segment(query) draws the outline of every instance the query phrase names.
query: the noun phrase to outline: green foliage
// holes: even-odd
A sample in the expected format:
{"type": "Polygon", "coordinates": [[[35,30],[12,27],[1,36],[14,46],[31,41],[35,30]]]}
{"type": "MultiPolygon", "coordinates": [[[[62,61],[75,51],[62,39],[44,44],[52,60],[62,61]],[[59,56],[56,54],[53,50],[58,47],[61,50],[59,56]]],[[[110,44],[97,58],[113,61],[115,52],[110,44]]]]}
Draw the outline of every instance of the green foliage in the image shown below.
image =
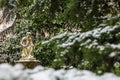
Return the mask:
{"type": "MultiPolygon", "coordinates": [[[[8,0],[10,1],[4,0],[0,0],[0,7],[6,7],[12,10],[16,13],[17,17],[16,24],[13,33],[16,38],[12,38],[7,40],[5,43],[7,45],[2,45],[1,52],[2,53],[20,53],[21,49],[20,44],[19,43],[21,39],[25,34],[28,31],[32,32],[33,40],[35,45],[35,49],[34,53],[36,58],[40,60],[42,65],[57,68],[55,69],[62,68],[68,68],[75,67],[81,69],[86,69],[91,70],[99,74],[100,74],[107,71],[111,71],[117,73],[115,74],[120,74],[119,71],[120,73],[119,67],[115,67],[114,64],[120,61],[119,54],[120,48],[119,50],[120,36],[119,30],[120,30],[119,16],[120,2],[117,0],[113,0],[109,1],[105,0],[8,0]],[[47,40],[45,39],[50,39],[46,42],[43,40],[47,40]],[[58,36],[53,37],[53,36],[59,34],[58,36]],[[42,39],[44,42],[41,42],[42,39]]],[[[7,62],[11,62],[11,59],[10,61],[7,62]]]]}
{"type": "Polygon", "coordinates": [[[0,8],[1,8],[7,5],[7,1],[5,0],[0,0],[0,8]]]}
{"type": "MultiPolygon", "coordinates": [[[[62,34],[56,36],[47,41],[44,41],[41,46],[43,45],[47,45],[44,47],[47,47],[52,48],[47,51],[49,51],[52,49],[54,53],[55,54],[55,58],[53,58],[54,60],[51,66],[57,68],[67,66],[65,67],[69,68],[72,66],[80,69],[84,69],[91,70],[100,74],[104,72],[109,72],[114,71],[112,72],[117,72],[118,75],[119,73],[119,71],[120,65],[118,64],[119,67],[115,68],[114,64],[119,63],[120,60],[119,57],[120,54],[119,53],[120,50],[119,45],[119,38],[117,37],[119,34],[120,27],[119,18],[118,21],[114,23],[116,25],[111,25],[107,24],[109,21],[112,22],[109,20],[99,25],[98,28],[86,32],[80,33],[68,33],[66,32],[62,34]],[[107,25],[102,26],[100,26],[104,24],[106,24],[107,25]],[[98,72],[100,71],[101,73],[98,72]]],[[[42,53],[41,51],[40,55],[42,53]]],[[[118,18],[120,17],[115,17],[118,18]]]]}

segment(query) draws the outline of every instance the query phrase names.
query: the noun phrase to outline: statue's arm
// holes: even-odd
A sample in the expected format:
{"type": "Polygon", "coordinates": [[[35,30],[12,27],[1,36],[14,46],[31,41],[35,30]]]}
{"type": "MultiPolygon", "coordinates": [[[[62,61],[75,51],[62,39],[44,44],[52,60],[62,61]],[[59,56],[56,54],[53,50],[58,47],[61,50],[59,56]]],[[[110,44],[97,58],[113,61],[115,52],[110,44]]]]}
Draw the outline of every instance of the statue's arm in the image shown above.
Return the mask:
{"type": "Polygon", "coordinates": [[[25,45],[23,42],[27,40],[26,39],[25,37],[23,38],[22,39],[20,43],[23,47],[26,47],[28,44],[28,40],[25,45]]]}

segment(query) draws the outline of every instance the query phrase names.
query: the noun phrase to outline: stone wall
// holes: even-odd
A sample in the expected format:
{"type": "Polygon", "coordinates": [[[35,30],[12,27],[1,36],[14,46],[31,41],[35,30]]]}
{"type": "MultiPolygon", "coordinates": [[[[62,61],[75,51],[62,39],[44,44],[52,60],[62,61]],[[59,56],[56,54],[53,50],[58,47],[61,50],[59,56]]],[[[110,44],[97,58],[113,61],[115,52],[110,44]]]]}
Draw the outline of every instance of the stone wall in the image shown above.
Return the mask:
{"type": "Polygon", "coordinates": [[[11,37],[12,35],[12,28],[14,25],[16,19],[16,15],[13,11],[6,8],[2,8],[1,10],[0,8],[0,44],[2,44],[2,43],[7,37],[11,37]]]}
{"type": "MultiPolygon", "coordinates": [[[[16,18],[16,16],[14,12],[13,11],[6,8],[1,8],[0,11],[0,48],[2,46],[6,39],[10,38],[11,36],[12,38],[12,33],[14,25],[16,18]]],[[[6,61],[10,59],[10,58],[15,59],[11,56],[18,56],[14,54],[11,54],[7,53],[9,54],[1,53],[0,54],[0,63],[4,63],[9,61],[6,61]]]]}
{"type": "Polygon", "coordinates": [[[16,17],[15,13],[8,9],[7,9],[4,8],[0,9],[0,32],[1,32],[5,29],[13,25],[16,18],[16,17]]]}

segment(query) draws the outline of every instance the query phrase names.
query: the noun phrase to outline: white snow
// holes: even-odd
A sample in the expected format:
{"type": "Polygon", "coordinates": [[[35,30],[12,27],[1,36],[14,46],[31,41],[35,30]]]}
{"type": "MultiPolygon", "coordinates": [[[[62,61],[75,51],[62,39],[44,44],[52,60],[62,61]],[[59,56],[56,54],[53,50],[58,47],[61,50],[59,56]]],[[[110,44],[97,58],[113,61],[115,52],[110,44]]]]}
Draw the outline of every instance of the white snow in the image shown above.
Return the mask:
{"type": "Polygon", "coordinates": [[[116,56],[118,53],[117,52],[113,52],[109,54],[109,58],[110,56],[111,58],[116,56]]]}
{"type": "Polygon", "coordinates": [[[120,44],[111,44],[107,43],[106,45],[113,48],[114,49],[120,49],[120,44]]]}
{"type": "Polygon", "coordinates": [[[55,39],[59,39],[67,35],[67,32],[66,32],[64,33],[63,33],[54,37],[53,36],[50,40],[46,41],[43,41],[42,44],[45,44],[49,42],[54,40],[55,39]]]}
{"type": "Polygon", "coordinates": [[[58,70],[55,70],[51,68],[45,68],[41,66],[37,66],[36,68],[32,69],[26,69],[24,70],[22,65],[16,64],[18,65],[12,66],[8,64],[1,64],[0,67],[0,80],[120,80],[120,77],[115,75],[116,74],[110,73],[105,73],[104,75],[100,76],[99,76],[94,73],[87,70],[80,70],[73,68],[75,69],[66,70],[62,69],[58,70]]]}
{"type": "MultiPolygon", "coordinates": [[[[76,42],[80,42],[79,43],[80,48],[81,46],[85,46],[86,48],[90,48],[95,47],[99,49],[99,50],[103,50],[108,46],[114,49],[115,48],[116,48],[120,49],[120,44],[114,45],[116,44],[108,44],[100,45],[98,41],[98,40],[104,33],[109,35],[110,32],[115,30],[116,29],[120,27],[120,26],[114,25],[116,26],[105,26],[103,29],[102,27],[94,29],[93,30],[81,33],[76,32],[72,33],[65,32],[56,36],[51,38],[51,39],[47,41],[43,41],[42,44],[46,44],[52,41],[56,41],[56,45],[58,44],[58,47],[62,48],[66,48],[71,46],[75,44],[76,42]],[[60,42],[57,43],[57,42],[58,38],[59,39],[63,41],[63,43],[59,43],[60,42]],[[93,38],[93,42],[92,39],[89,39],[89,37],[92,37],[93,38]]],[[[64,53],[64,52],[65,51],[61,52],[64,53]]]]}
{"type": "MultiPolygon", "coordinates": [[[[73,35],[70,33],[71,34],[67,40],[62,44],[59,45],[59,46],[64,48],[72,45],[77,41],[80,42],[87,38],[87,37],[91,37],[90,36],[95,38],[99,38],[103,33],[107,33],[108,34],[112,31],[118,28],[120,26],[107,26],[103,28],[98,28],[93,30],[82,33],[75,33],[77,32],[73,33],[73,35]],[[75,35],[76,35],[76,36],[75,37],[75,35]],[[74,36],[74,37],[73,38],[73,36],[74,36]]],[[[51,39],[53,40],[56,38],[51,39]]],[[[69,33],[68,34],[69,36],[69,33]]],[[[83,43],[82,42],[82,44],[83,44],[83,43]]],[[[94,46],[94,43],[93,44],[94,46]]]]}
{"type": "Polygon", "coordinates": [[[105,49],[105,46],[99,46],[101,45],[97,46],[98,49],[102,51],[103,50],[105,49]]]}

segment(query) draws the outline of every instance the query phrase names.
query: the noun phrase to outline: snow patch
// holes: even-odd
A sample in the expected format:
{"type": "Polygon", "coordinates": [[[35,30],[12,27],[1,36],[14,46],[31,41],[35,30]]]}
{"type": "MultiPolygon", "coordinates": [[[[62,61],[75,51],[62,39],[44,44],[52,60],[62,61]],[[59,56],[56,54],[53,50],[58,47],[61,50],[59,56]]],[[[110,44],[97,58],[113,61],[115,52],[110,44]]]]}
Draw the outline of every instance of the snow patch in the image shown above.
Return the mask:
{"type": "Polygon", "coordinates": [[[96,74],[87,70],[79,70],[74,68],[69,70],[59,69],[61,70],[55,70],[51,68],[45,68],[41,66],[37,66],[36,68],[32,69],[27,69],[23,70],[23,66],[22,65],[18,65],[12,66],[8,64],[1,64],[0,67],[0,80],[120,80],[120,77],[115,75],[116,74],[110,73],[105,73],[104,75],[100,76],[96,75],[96,74]]]}

